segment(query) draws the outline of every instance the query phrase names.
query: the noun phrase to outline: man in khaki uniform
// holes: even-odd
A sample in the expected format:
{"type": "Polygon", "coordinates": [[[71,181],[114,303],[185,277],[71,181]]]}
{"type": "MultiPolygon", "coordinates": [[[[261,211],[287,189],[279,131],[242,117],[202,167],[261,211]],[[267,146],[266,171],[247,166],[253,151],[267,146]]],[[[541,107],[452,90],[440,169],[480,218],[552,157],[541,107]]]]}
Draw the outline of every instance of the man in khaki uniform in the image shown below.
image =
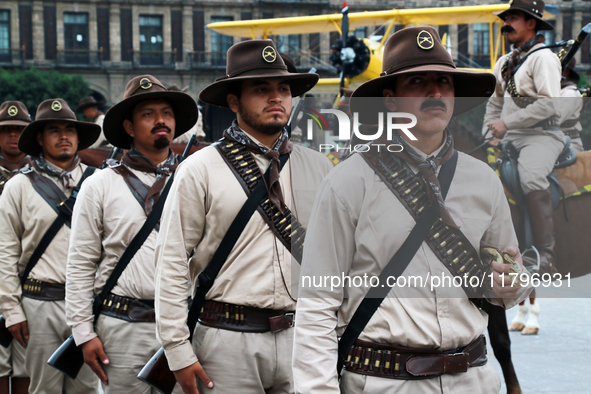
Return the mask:
{"type": "Polygon", "coordinates": [[[17,146],[23,152],[32,156],[31,167],[13,177],[6,185],[0,199],[0,299],[0,307],[6,320],[6,324],[15,340],[26,348],[25,361],[26,370],[31,380],[29,392],[33,394],[48,393],[95,393],[98,389],[98,382],[89,368],[83,369],[76,380],[69,379],[60,372],[45,363],[71,332],[65,321],[65,285],[66,262],[70,231],[69,224],[61,226],[28,276],[22,290],[20,277],[38,244],[58,216],[58,206],[69,198],[73,190],[83,177],[87,167],[81,164],[76,152],[89,146],[97,139],[100,132],[99,127],[90,123],[77,121],[74,113],[63,99],[49,99],[40,104],[37,111],[37,119],[23,130],[17,146]]]}
{"type": "MultiPolygon", "coordinates": [[[[536,33],[541,30],[552,30],[553,26],[543,20],[544,2],[540,0],[514,0],[509,9],[497,14],[505,22],[502,30],[513,48],[512,52],[500,58],[495,65],[493,72],[498,81],[493,94],[487,105],[483,129],[484,134],[488,129],[496,139],[492,144],[498,144],[498,138],[503,138],[503,142],[511,142],[519,152],[518,168],[522,190],[525,194],[531,218],[534,245],[540,253],[540,264],[542,272],[555,272],[554,234],[552,201],[547,178],[564,146],[564,135],[558,126],[560,115],[558,106],[560,95],[561,66],[558,57],[544,47],[544,36],[536,33]]],[[[524,260],[531,258],[527,255],[524,260]]],[[[535,261],[529,264],[536,265],[535,261]]]]}
{"type": "Polygon", "coordinates": [[[216,145],[200,150],[180,166],[164,211],[156,251],[156,307],[157,335],[163,346],[170,367],[186,394],[207,393],[293,393],[291,361],[295,297],[298,263],[292,261],[290,239],[296,236],[294,216],[306,227],[317,186],[333,166],[324,155],[303,147],[291,145],[284,128],[289,118],[292,96],[298,96],[311,89],[318,79],[318,74],[289,74],[272,40],[251,40],[236,44],[228,50],[226,75],[200,92],[200,99],[210,104],[229,107],[237,114],[237,119],[216,145]],[[276,226],[277,236],[267,223],[268,213],[255,212],[241,233],[207,295],[191,344],[187,327],[187,297],[195,293],[198,274],[205,269],[234,219],[247,199],[246,187],[253,186],[270,167],[268,198],[260,204],[268,208],[281,224],[276,226]],[[290,155],[280,173],[279,162],[286,154],[290,155]],[[292,220],[286,219],[293,212],[292,220]]]}
{"type": "MultiPolygon", "coordinates": [[[[22,131],[31,121],[26,105],[18,101],[8,101],[0,104],[0,194],[2,193],[5,183],[30,162],[29,157],[18,149],[18,140],[22,131]]],[[[24,348],[14,340],[8,348],[0,347],[0,394],[9,394],[9,385],[11,385],[13,394],[28,393],[29,380],[24,369],[24,348]]]]}
{"type": "Polygon", "coordinates": [[[582,140],[580,134],[582,130],[582,126],[579,120],[583,109],[584,102],[581,93],[577,87],[577,83],[580,78],[579,74],[575,70],[576,60],[573,58],[564,70],[561,85],[561,99],[559,103],[560,115],[560,126],[563,133],[571,139],[570,143],[576,154],[584,151],[582,140]]]}
{"type": "MultiPolygon", "coordinates": [[[[382,281],[383,300],[348,352],[352,357],[346,362],[340,385],[337,378],[337,352],[339,340],[368,290],[368,286],[325,286],[316,279],[350,277],[355,284],[365,276],[378,276],[407,238],[421,215],[439,206],[440,216],[420,244],[415,254],[409,254],[410,264],[399,273],[405,277],[440,277],[461,276],[460,272],[472,272],[479,264],[478,250],[484,244],[505,250],[516,243],[508,205],[499,180],[486,164],[460,152],[447,197],[441,195],[437,174],[449,159],[454,162],[453,140],[446,128],[451,118],[483,103],[494,87],[494,78],[491,74],[457,70],[434,28],[423,26],[403,29],[395,33],[385,44],[382,76],[361,85],[351,96],[351,112],[359,114],[362,124],[377,119],[378,113],[397,112],[414,114],[417,126],[410,129],[417,141],[400,132],[392,132],[392,141],[405,149],[395,154],[373,146],[368,153],[354,154],[334,169],[321,185],[312,211],[302,266],[296,317],[293,363],[296,393],[499,393],[500,381],[493,367],[486,363],[486,350],[482,335],[487,326],[487,315],[472,302],[462,288],[423,284],[393,286],[382,281]],[[471,262],[463,256],[471,253],[475,260],[471,262]],[[464,244],[456,242],[463,232],[464,244]],[[388,171],[378,171],[375,162],[388,171]],[[418,369],[409,361],[415,357],[418,369]],[[453,97],[470,97],[467,101],[453,97]],[[458,368],[455,359],[465,368],[458,368]]],[[[487,284],[494,279],[494,302],[510,308],[518,291],[498,275],[509,267],[494,262],[487,284]]]]}
{"type": "Polygon", "coordinates": [[[101,380],[105,393],[157,393],[137,378],[138,373],[160,346],[155,336],[154,303],[154,252],[158,228],[153,228],[149,236],[133,257],[105,302],[95,328],[92,306],[94,297],[99,294],[126,249],[145,222],[166,183],[178,164],[173,152],[169,147],[171,140],[184,133],[194,125],[198,115],[196,102],[185,93],[169,91],[152,75],[134,77],[127,85],[123,100],[109,110],[105,119],[105,136],[113,146],[127,150],[120,164],[104,170],[84,183],[74,210],[67,269],[66,292],[66,315],[77,345],[82,347],[85,360],[101,380]]]}
{"type": "Polygon", "coordinates": [[[99,110],[98,106],[105,103],[101,101],[97,102],[95,98],[91,96],[80,99],[78,107],[76,109],[76,113],[83,113],[86,118],[93,123],[101,127],[101,134],[95,143],[88,148],[110,147],[109,143],[105,137],[103,130],[102,132],[105,114],[99,110]]]}

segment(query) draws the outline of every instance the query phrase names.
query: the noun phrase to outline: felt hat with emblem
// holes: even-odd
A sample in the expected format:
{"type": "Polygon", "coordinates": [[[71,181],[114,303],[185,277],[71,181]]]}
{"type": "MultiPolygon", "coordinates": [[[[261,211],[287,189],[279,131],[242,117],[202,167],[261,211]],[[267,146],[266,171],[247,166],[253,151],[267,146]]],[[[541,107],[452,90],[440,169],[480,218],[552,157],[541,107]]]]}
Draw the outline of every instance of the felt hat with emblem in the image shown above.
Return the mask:
{"type": "Polygon", "coordinates": [[[386,42],[383,54],[383,71],[380,77],[367,81],[361,85],[353,92],[350,105],[352,112],[358,112],[360,122],[366,124],[375,124],[377,113],[389,111],[384,105],[374,105],[373,100],[369,106],[367,100],[361,100],[362,97],[382,97],[384,88],[394,88],[397,77],[407,74],[435,72],[450,74],[454,78],[455,98],[470,97],[470,100],[456,100],[454,111],[454,116],[465,112],[486,102],[491,95],[495,87],[496,79],[492,73],[480,72],[457,69],[450,55],[442,44],[437,30],[429,26],[420,26],[401,29],[390,37],[386,42]]]}
{"type": "Polygon", "coordinates": [[[311,89],[317,82],[319,78],[318,74],[312,73],[290,73],[287,68],[282,57],[278,53],[272,40],[248,40],[233,45],[227,52],[226,76],[220,78],[202,90],[199,97],[204,102],[224,107],[228,107],[227,99],[228,89],[233,83],[237,81],[258,79],[281,78],[289,82],[291,87],[291,93],[293,97],[299,96],[311,89]]]}
{"type": "Polygon", "coordinates": [[[173,91],[168,89],[157,79],[149,74],[135,77],[128,82],[124,93],[123,100],[111,107],[105,115],[103,126],[103,131],[106,138],[112,145],[124,149],[129,149],[133,140],[131,136],[125,131],[123,124],[123,120],[131,118],[132,112],[136,105],[141,102],[147,100],[156,100],[160,99],[165,100],[172,106],[175,117],[175,130],[174,139],[192,128],[197,122],[199,114],[195,100],[186,93],[179,91],[173,91]]]}
{"type": "Polygon", "coordinates": [[[84,109],[92,107],[97,107],[105,103],[102,101],[96,101],[94,97],[90,96],[80,99],[78,106],[76,109],[76,113],[81,113],[84,109]]]}
{"type": "Polygon", "coordinates": [[[0,126],[26,126],[31,123],[31,119],[28,110],[25,105],[21,102],[17,101],[7,101],[0,105],[0,126]]]}
{"type": "Polygon", "coordinates": [[[37,156],[42,153],[42,149],[37,140],[37,134],[42,131],[47,123],[54,121],[67,121],[75,124],[79,141],[78,146],[78,150],[86,149],[96,141],[100,135],[101,130],[100,126],[93,123],[81,121],[77,120],[76,116],[69,106],[66,101],[60,98],[44,100],[38,107],[35,120],[25,127],[18,141],[18,147],[21,151],[33,156],[37,156]]]}
{"type": "Polygon", "coordinates": [[[535,18],[538,22],[537,24],[538,30],[554,30],[554,27],[549,23],[543,20],[543,15],[545,4],[543,0],[514,0],[510,2],[510,7],[506,10],[499,12],[492,13],[497,16],[503,20],[505,20],[509,12],[514,11],[520,11],[525,13],[535,18]]]}

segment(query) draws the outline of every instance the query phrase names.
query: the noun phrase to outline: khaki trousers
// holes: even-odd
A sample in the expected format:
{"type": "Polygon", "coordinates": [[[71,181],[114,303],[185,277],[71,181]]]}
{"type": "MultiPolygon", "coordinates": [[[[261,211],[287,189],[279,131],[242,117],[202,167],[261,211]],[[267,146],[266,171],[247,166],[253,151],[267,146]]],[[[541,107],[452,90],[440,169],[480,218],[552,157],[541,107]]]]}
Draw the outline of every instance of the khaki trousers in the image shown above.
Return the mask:
{"type": "Polygon", "coordinates": [[[443,394],[447,393],[460,394],[499,394],[501,386],[501,382],[497,373],[488,362],[485,366],[469,368],[466,373],[450,374],[423,380],[400,380],[356,374],[348,371],[343,371],[340,386],[342,394],[371,394],[375,393],[386,394],[443,394]]]}
{"type": "Polygon", "coordinates": [[[574,138],[576,139],[571,139],[571,145],[575,153],[580,153],[584,151],[584,148],[583,143],[581,138],[574,138]]]}
{"type": "Polygon", "coordinates": [[[69,378],[55,368],[47,365],[47,361],[54,352],[71,334],[71,330],[66,323],[65,314],[65,301],[39,301],[26,297],[22,297],[22,305],[26,315],[29,333],[29,339],[25,353],[25,368],[31,380],[29,388],[29,394],[99,394],[99,382],[97,377],[87,365],[83,367],[75,380],[69,378]]]}
{"type": "MultiPolygon", "coordinates": [[[[104,350],[109,360],[109,365],[103,365],[109,384],[103,386],[104,394],[159,394],[156,390],[137,379],[137,375],[154,354],[159,350],[160,346],[155,334],[155,323],[142,322],[133,323],[100,314],[96,327],[96,332],[103,343],[104,350]]],[[[177,383],[174,392],[182,394],[182,390],[177,383]]]]}
{"type": "Polygon", "coordinates": [[[203,326],[199,323],[196,327],[193,339],[193,347],[198,359],[205,371],[214,383],[213,389],[209,389],[198,379],[198,388],[200,393],[211,394],[226,394],[230,393],[253,394],[283,394],[294,393],[292,366],[291,366],[293,343],[293,329],[287,329],[277,333],[247,333],[231,331],[203,326]]]}
{"type": "Polygon", "coordinates": [[[512,142],[519,152],[518,168],[522,189],[526,195],[531,191],[542,190],[546,190],[550,187],[547,177],[552,171],[557,158],[564,148],[564,134],[559,130],[557,131],[547,131],[542,134],[532,134],[508,133],[503,140],[503,142],[512,142]]]}
{"type": "Polygon", "coordinates": [[[25,349],[14,339],[8,348],[0,347],[0,378],[2,377],[11,376],[15,378],[24,378],[28,377],[25,370],[25,349]]]}

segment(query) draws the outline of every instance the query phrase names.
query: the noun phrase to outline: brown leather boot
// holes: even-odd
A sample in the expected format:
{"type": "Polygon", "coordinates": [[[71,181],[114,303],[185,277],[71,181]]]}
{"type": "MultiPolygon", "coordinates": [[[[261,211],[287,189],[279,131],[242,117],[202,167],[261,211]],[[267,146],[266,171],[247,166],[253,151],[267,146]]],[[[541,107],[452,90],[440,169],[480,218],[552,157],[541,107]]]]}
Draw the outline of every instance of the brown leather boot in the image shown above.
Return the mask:
{"type": "Polygon", "coordinates": [[[553,274],[557,272],[555,258],[555,242],[554,233],[552,196],[549,190],[530,191],[526,196],[528,207],[530,213],[533,236],[533,243],[540,255],[540,274],[547,273],[553,274]]]}

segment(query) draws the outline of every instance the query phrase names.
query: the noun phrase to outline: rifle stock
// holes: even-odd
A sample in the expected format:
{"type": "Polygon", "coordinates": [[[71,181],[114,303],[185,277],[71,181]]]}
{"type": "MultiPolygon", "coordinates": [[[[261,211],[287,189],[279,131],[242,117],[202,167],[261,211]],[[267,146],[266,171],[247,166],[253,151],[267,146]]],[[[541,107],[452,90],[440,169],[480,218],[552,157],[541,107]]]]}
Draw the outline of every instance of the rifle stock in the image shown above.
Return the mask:
{"type": "Polygon", "coordinates": [[[52,355],[46,363],[59,370],[72,379],[76,379],[77,375],[84,364],[84,359],[82,349],[78,345],[77,347],[72,334],[52,355]]]}
{"type": "Polygon", "coordinates": [[[3,316],[1,314],[0,317],[0,345],[6,348],[8,348],[10,345],[13,339],[12,335],[6,326],[6,322],[3,316]]]}
{"type": "Polygon", "coordinates": [[[160,394],[171,394],[176,383],[176,379],[173,372],[170,371],[166,357],[164,353],[164,349],[161,347],[158,351],[143,368],[137,376],[139,380],[155,388],[160,394]]]}

